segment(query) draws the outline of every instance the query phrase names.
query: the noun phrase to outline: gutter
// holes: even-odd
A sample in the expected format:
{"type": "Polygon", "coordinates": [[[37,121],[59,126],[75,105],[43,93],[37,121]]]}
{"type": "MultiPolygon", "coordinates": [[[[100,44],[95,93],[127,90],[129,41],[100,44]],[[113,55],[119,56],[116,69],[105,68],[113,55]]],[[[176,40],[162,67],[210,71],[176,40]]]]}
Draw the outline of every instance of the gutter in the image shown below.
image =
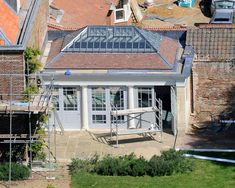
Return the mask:
{"type": "Polygon", "coordinates": [[[15,51],[20,51],[20,52],[25,50],[25,46],[21,45],[11,45],[7,46],[8,45],[4,46],[0,46],[0,52],[3,52],[12,51],[10,52],[15,51]]]}

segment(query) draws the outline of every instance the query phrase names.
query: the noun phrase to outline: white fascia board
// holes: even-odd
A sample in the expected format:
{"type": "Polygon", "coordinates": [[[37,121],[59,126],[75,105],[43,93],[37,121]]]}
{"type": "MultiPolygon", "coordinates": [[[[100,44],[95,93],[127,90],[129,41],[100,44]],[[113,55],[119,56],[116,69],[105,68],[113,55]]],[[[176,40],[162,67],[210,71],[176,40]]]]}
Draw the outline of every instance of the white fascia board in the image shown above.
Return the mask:
{"type": "MultiPolygon", "coordinates": [[[[154,81],[156,82],[148,81],[113,81],[93,81],[56,81],[55,79],[54,84],[54,85],[63,86],[152,86],[154,85],[159,86],[163,86],[167,84],[167,82],[165,81],[154,81]]],[[[47,85],[51,83],[48,81],[45,82],[46,86],[47,85]]]]}

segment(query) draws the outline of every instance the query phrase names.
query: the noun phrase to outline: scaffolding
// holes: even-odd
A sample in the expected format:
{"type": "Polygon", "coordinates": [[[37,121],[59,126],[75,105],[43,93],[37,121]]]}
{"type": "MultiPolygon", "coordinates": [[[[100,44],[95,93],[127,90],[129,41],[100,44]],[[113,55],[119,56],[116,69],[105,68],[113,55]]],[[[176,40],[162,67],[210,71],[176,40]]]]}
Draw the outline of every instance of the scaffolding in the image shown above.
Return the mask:
{"type": "MultiPolygon", "coordinates": [[[[50,134],[53,132],[56,134],[55,120],[60,128],[62,134],[64,130],[58,116],[55,115],[55,118],[53,123],[53,127],[51,130],[49,119],[46,124],[45,129],[47,129],[47,135],[43,134],[35,134],[32,129],[32,115],[41,113],[43,114],[50,115],[50,113],[56,113],[53,109],[52,100],[53,93],[54,75],[48,75],[51,77],[51,81],[49,85],[45,86],[43,82],[42,77],[38,74],[0,74],[0,76],[8,85],[7,89],[1,88],[0,97],[0,116],[9,118],[9,123],[7,123],[7,127],[9,124],[9,134],[5,132],[0,132],[0,144],[9,144],[9,183],[11,186],[11,178],[12,170],[11,172],[12,158],[12,144],[27,144],[29,148],[29,151],[27,151],[27,155],[28,161],[31,171],[31,177],[32,175],[32,165],[33,161],[32,154],[32,143],[41,142],[45,142],[45,138],[48,137],[48,146],[49,178],[51,178],[51,154],[52,156],[51,147],[51,138],[50,134]],[[36,94],[32,94],[28,92],[22,92],[18,93],[13,90],[15,86],[13,82],[21,79],[26,80],[26,89],[30,86],[31,82],[38,85],[40,91],[36,94]],[[13,120],[13,115],[28,117],[28,133],[14,133],[13,124],[17,124],[13,120]],[[42,137],[44,139],[38,139],[42,137]]],[[[56,157],[53,158],[56,160],[56,157]]],[[[26,122],[22,122],[26,124],[26,122]]]]}
{"type": "Polygon", "coordinates": [[[110,112],[110,117],[114,117],[109,119],[111,120],[110,124],[110,137],[112,141],[113,135],[117,136],[116,137],[116,147],[118,147],[119,137],[119,135],[127,135],[138,134],[145,135],[143,136],[149,135],[153,138],[152,134],[156,134],[158,131],[160,134],[160,142],[162,142],[162,130],[163,132],[162,125],[162,101],[159,99],[155,99],[156,103],[156,106],[139,108],[130,109],[118,110],[118,108],[114,106],[110,112]],[[137,120],[141,122],[145,122],[149,124],[149,127],[142,127],[141,123],[140,122],[140,126],[136,126],[135,128],[130,128],[120,129],[120,126],[134,120],[137,120]],[[148,113],[154,113],[155,117],[154,121],[147,120],[142,118],[142,115],[148,113]],[[127,116],[126,120],[121,121],[119,118],[117,118],[121,116],[127,116]]]}

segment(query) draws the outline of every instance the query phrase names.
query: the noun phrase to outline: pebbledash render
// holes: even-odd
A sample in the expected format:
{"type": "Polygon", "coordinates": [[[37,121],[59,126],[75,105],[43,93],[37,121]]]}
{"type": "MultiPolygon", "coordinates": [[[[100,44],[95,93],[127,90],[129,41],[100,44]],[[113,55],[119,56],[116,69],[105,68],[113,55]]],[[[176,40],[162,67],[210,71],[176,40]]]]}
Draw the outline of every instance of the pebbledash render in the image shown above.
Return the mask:
{"type": "MultiPolygon", "coordinates": [[[[53,75],[54,79],[54,103],[61,122],[65,130],[95,129],[104,128],[109,128],[110,116],[110,112],[113,103],[120,109],[129,109],[147,107],[155,105],[155,98],[161,98],[163,106],[163,129],[170,128],[175,135],[176,129],[186,130],[188,124],[191,106],[190,83],[190,77],[194,53],[192,46],[185,46],[185,31],[159,31],[147,30],[132,26],[87,26],[76,31],[66,34],[56,31],[48,33],[53,39],[47,62],[43,72],[44,75],[53,75]]],[[[126,127],[136,127],[136,121],[130,121],[126,127]]],[[[145,118],[154,118],[150,115],[144,114],[145,118]]]]}

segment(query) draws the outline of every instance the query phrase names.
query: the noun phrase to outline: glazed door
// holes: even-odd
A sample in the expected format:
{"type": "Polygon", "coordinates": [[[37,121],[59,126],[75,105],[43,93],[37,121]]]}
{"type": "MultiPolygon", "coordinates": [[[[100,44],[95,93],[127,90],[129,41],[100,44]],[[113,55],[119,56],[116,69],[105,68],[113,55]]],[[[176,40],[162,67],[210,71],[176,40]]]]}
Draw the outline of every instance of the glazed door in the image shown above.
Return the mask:
{"type": "MultiPolygon", "coordinates": [[[[155,106],[154,89],[153,87],[138,87],[137,90],[138,100],[137,107],[139,108],[150,107],[155,106]]],[[[145,113],[140,116],[140,120],[136,120],[137,124],[137,127],[148,128],[150,128],[151,124],[154,124],[156,122],[155,113],[153,112],[148,112],[150,113],[145,113]],[[149,122],[144,122],[147,121],[149,122]]]]}
{"type": "Polygon", "coordinates": [[[59,122],[61,122],[61,126],[66,130],[78,130],[82,127],[79,126],[81,125],[80,120],[80,92],[79,88],[75,87],[66,87],[62,88],[57,88],[53,93],[53,99],[54,107],[57,112],[58,117],[54,117],[54,115],[52,115],[50,122],[54,122],[57,128],[58,121],[59,122]]]}
{"type": "MultiPolygon", "coordinates": [[[[110,115],[111,108],[113,110],[118,110],[125,109],[127,105],[126,102],[126,92],[125,88],[121,87],[92,87],[90,90],[90,97],[91,101],[90,110],[91,114],[90,118],[90,122],[91,128],[110,128],[110,122],[114,120],[110,115]]],[[[119,118],[118,116],[118,121],[119,123],[124,122],[125,118],[124,116],[120,116],[119,118]]]]}

